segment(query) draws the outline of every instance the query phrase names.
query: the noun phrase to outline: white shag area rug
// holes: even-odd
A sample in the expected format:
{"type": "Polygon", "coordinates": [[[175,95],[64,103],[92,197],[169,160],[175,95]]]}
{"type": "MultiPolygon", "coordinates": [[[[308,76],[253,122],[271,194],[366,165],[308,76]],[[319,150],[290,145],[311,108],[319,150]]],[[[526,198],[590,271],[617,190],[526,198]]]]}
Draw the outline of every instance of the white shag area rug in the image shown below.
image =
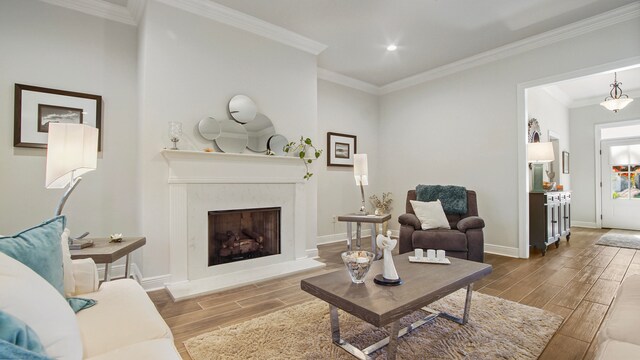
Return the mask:
{"type": "MultiPolygon", "coordinates": [[[[400,338],[398,345],[397,359],[537,359],[562,322],[562,318],[553,313],[484,294],[473,292],[469,323],[463,326],[439,317],[433,322],[425,325],[400,338]]],[[[185,347],[193,360],[223,359],[341,359],[350,360],[355,358],[331,343],[328,303],[318,300],[313,300],[235,325],[200,335],[185,341],[185,347]]],[[[342,338],[359,348],[364,348],[387,336],[386,330],[379,329],[340,310],[340,326],[342,338]]],[[[431,308],[461,317],[465,296],[465,290],[461,290],[431,304],[431,308]]],[[[425,316],[425,312],[419,311],[402,318],[401,325],[405,326],[425,316]]],[[[375,359],[386,359],[384,348],[371,355],[375,359]]]]}

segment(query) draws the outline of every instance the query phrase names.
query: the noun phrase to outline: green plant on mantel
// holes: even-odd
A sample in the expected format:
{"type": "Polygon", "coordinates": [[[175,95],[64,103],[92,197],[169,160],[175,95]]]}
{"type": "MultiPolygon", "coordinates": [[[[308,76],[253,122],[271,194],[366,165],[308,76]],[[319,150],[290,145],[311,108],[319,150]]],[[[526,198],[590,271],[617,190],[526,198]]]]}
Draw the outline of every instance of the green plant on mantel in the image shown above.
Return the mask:
{"type": "Polygon", "coordinates": [[[299,141],[293,142],[289,142],[283,149],[285,153],[292,154],[296,154],[304,163],[306,172],[303,178],[306,180],[309,180],[313,174],[309,172],[309,166],[312,162],[320,157],[322,153],[323,149],[317,149],[312,143],[312,139],[301,136],[299,141]],[[313,157],[308,157],[306,156],[312,152],[313,157]]]}

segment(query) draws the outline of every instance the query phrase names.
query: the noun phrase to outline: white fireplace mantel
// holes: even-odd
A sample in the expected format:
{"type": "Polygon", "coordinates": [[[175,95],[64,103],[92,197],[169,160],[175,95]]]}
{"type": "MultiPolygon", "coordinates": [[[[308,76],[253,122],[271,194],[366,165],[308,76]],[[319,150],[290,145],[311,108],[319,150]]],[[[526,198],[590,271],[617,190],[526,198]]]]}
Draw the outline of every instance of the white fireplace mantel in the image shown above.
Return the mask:
{"type": "Polygon", "coordinates": [[[304,175],[304,165],[299,158],[250,154],[231,154],[176,150],[162,150],[162,154],[168,163],[169,203],[169,223],[171,283],[166,286],[174,299],[178,300],[324,266],[325,265],[308,257],[306,246],[306,231],[307,205],[304,175]],[[281,254],[263,257],[209,267],[207,261],[208,228],[207,223],[207,211],[244,208],[281,207],[281,254]]]}
{"type": "Polygon", "coordinates": [[[169,164],[169,183],[265,183],[304,183],[304,165],[298,157],[272,156],[258,154],[232,154],[213,152],[174,150],[163,150],[162,154],[169,164]]]}

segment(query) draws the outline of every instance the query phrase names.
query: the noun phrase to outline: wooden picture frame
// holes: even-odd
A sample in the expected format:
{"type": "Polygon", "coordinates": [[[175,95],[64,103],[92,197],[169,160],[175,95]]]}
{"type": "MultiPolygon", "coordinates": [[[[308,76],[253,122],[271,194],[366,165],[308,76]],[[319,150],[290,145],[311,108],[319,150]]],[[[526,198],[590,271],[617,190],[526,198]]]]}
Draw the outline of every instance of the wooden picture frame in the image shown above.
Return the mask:
{"type": "Polygon", "coordinates": [[[565,151],[562,151],[562,173],[565,174],[569,174],[570,170],[570,156],[569,152],[565,151]]]}
{"type": "MultiPolygon", "coordinates": [[[[102,97],[97,95],[19,84],[15,84],[14,111],[14,147],[47,148],[48,123],[54,121],[58,122],[84,124],[95,127],[100,131],[102,123],[102,97]]],[[[98,150],[101,151],[101,133],[98,139],[98,150]]]]}
{"type": "Polygon", "coordinates": [[[354,167],[354,156],[357,152],[357,137],[353,135],[339,133],[329,132],[327,134],[327,166],[354,167]]]}

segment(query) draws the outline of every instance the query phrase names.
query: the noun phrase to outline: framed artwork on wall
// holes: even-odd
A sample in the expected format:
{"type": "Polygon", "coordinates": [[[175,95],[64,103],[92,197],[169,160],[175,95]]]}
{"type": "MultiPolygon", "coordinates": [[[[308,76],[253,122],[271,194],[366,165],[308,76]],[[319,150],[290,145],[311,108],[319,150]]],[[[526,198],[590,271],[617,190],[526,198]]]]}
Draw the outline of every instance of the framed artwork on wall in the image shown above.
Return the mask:
{"type": "MultiPolygon", "coordinates": [[[[51,122],[63,123],[84,124],[95,127],[101,130],[102,96],[19,84],[15,84],[14,123],[14,147],[47,148],[48,126],[51,122]]],[[[101,150],[101,135],[98,140],[98,149],[101,150]]]]}
{"type": "Polygon", "coordinates": [[[565,151],[563,151],[562,154],[562,170],[563,174],[569,174],[570,168],[569,169],[570,161],[569,152],[565,151]]]}
{"type": "Polygon", "coordinates": [[[338,133],[328,132],[327,135],[327,166],[336,166],[353,167],[354,163],[354,155],[357,151],[357,138],[355,135],[351,135],[338,133]]]}

